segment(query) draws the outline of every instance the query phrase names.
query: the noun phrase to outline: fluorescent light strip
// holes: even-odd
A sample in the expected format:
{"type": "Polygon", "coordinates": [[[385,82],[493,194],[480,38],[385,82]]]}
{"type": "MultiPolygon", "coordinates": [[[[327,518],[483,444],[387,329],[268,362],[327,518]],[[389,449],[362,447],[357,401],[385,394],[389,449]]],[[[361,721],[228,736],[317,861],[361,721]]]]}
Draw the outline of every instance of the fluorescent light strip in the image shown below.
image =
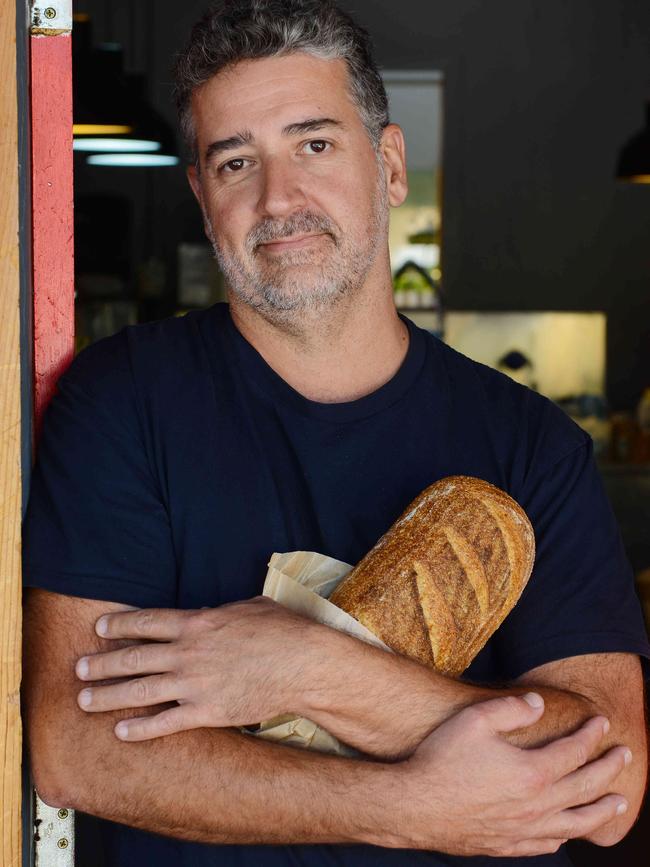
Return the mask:
{"type": "Polygon", "coordinates": [[[177,165],[179,161],[178,157],[169,155],[158,154],[132,153],[109,153],[105,154],[93,154],[87,158],[88,165],[103,166],[132,167],[145,167],[168,166],[177,165]]]}
{"type": "Polygon", "coordinates": [[[108,152],[112,153],[121,152],[128,152],[132,153],[157,151],[161,149],[161,143],[152,140],[134,139],[117,139],[108,137],[106,138],[82,138],[73,140],[73,150],[84,152],[108,152]]]}
{"type": "Polygon", "coordinates": [[[111,135],[128,134],[132,132],[132,127],[127,125],[107,124],[73,124],[73,135],[111,135]]]}

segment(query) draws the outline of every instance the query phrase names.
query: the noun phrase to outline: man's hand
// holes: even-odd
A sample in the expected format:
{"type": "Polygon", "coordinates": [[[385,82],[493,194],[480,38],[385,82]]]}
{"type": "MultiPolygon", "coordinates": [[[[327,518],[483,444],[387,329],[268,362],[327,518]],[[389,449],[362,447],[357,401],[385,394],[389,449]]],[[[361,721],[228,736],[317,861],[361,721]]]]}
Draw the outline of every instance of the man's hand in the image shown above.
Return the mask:
{"type": "Polygon", "coordinates": [[[225,727],[253,724],[287,712],[301,712],[294,704],[296,695],[307,695],[320,658],[326,653],[319,638],[327,629],[264,597],[215,608],[195,610],[147,609],[120,612],[101,617],[96,624],[97,635],[110,639],[138,639],[150,642],[82,658],[76,664],[77,677],[87,681],[129,677],[127,681],[83,689],[77,700],[83,710],[97,712],[144,707],[178,701],[178,706],[163,710],[156,715],[122,721],[115,726],[115,733],[122,740],[139,741],[201,727],[225,727]]]}
{"type": "Polygon", "coordinates": [[[525,697],[503,697],[471,706],[442,724],[432,735],[425,739],[410,759],[392,766],[398,778],[393,801],[401,832],[391,844],[401,848],[435,848],[455,855],[530,856],[554,852],[568,839],[588,836],[627,810],[626,798],[612,793],[612,785],[631,757],[626,747],[615,747],[593,762],[586,763],[589,755],[596,751],[609,727],[605,717],[593,717],[573,734],[536,749],[523,750],[506,742],[499,734],[534,724],[543,713],[543,700],[531,692],[525,697]]]}

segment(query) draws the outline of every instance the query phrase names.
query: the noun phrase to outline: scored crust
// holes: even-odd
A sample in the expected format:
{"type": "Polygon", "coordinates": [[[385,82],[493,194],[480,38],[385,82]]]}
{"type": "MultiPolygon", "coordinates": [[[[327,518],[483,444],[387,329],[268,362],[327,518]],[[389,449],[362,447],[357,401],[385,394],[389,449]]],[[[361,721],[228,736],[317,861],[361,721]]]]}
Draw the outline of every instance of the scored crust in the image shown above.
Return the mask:
{"type": "Polygon", "coordinates": [[[441,479],[421,493],[388,531],[331,594],[330,601],[353,616],[394,650],[453,676],[465,670],[515,605],[531,574],[536,550],[533,529],[523,509],[505,492],[483,480],[462,476],[441,479]]]}

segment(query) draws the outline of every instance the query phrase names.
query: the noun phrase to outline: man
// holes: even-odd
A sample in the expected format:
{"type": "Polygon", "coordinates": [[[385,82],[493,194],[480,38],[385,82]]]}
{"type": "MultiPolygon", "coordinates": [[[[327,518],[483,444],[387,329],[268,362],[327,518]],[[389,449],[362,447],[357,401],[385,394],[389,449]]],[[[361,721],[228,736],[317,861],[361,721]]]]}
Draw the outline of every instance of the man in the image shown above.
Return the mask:
{"type": "Polygon", "coordinates": [[[638,813],[645,780],[646,756],[639,654],[649,653],[620,544],[594,468],[588,439],[547,401],[454,353],[396,315],[387,246],[387,211],[406,195],[404,144],[400,128],[388,123],[386,101],[365,34],[329,2],[224,2],[197,25],[177,71],[181,123],[197,157],[188,174],[219,262],[228,278],[230,305],[126,331],[83,352],[61,383],[40,450],[27,523],[27,641],[25,694],[35,784],[45,801],[95,814],[108,864],[383,865],[498,862],[501,856],[547,855],[543,863],[568,864],[560,845],[573,836],[608,845],[622,838],[638,813]],[[258,598],[271,551],[312,549],[352,562],[359,559],[415,495],[438,477],[459,473],[481,476],[511,492],[530,514],[539,543],[536,570],[521,601],[469,670],[467,682],[448,680],[411,661],[375,649],[258,598]],[[366,755],[364,760],[325,756],[261,742],[234,729],[287,711],[308,716],[366,755]]]}

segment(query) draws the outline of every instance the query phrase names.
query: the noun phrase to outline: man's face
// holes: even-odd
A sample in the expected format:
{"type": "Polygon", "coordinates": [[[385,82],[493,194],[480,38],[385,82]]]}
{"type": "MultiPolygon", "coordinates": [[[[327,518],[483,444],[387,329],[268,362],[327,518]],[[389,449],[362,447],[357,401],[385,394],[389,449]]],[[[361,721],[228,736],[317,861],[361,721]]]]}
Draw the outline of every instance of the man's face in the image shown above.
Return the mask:
{"type": "Polygon", "coordinates": [[[396,195],[387,179],[383,158],[375,151],[348,91],[346,66],[342,60],[326,61],[300,53],[289,56],[242,62],[214,77],[195,92],[192,103],[201,171],[189,169],[189,180],[202,207],[206,230],[234,295],[271,319],[295,311],[326,307],[361,287],[378,255],[386,256],[388,205],[396,195]]]}

